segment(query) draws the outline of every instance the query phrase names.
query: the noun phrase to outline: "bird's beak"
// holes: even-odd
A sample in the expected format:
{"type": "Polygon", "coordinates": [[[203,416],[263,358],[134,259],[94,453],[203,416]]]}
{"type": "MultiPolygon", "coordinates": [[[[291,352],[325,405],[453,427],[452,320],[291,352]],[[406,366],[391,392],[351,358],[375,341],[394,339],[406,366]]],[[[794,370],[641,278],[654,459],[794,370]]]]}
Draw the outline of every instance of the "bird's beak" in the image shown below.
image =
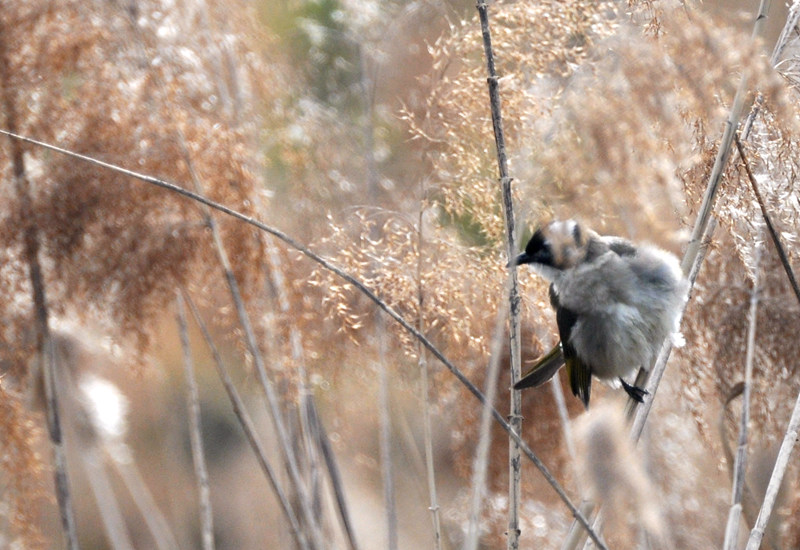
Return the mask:
{"type": "Polygon", "coordinates": [[[533,260],[532,256],[531,256],[526,253],[523,253],[519,255],[508,264],[507,267],[516,266],[524,264],[531,263],[533,260]]]}

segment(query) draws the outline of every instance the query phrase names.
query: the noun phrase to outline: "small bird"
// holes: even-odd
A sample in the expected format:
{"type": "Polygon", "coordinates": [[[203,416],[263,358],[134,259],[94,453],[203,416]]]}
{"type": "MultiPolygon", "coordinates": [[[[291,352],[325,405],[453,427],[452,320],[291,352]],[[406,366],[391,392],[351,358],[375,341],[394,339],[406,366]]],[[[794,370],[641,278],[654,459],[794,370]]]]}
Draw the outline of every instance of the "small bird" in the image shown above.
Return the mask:
{"type": "Polygon", "coordinates": [[[551,304],[554,308],[561,341],[546,355],[524,373],[513,388],[520,389],[539,385],[550,379],[565,363],[572,393],[588,408],[592,376],[615,384],[618,379],[628,396],[641,403],[647,391],[628,383],[625,379],[642,367],[648,369],[665,338],[677,333],[680,313],[689,286],[674,255],[653,246],[635,244],[621,237],[601,236],[573,220],[551,222],[537,230],[526,245],[525,251],[513,261],[513,265],[532,264],[539,274],[551,281],[549,292],[551,304]]]}

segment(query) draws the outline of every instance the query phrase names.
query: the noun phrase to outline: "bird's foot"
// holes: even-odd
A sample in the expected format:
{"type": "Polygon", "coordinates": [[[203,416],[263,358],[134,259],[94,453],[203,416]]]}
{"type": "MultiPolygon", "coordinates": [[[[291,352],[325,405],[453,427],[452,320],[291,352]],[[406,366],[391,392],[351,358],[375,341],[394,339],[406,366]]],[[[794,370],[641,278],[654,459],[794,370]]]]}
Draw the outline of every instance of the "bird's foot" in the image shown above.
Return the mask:
{"type": "Polygon", "coordinates": [[[649,392],[642,388],[629,384],[624,380],[620,377],[619,379],[625,392],[634,400],[639,403],[643,403],[645,394],[646,396],[649,392]]]}

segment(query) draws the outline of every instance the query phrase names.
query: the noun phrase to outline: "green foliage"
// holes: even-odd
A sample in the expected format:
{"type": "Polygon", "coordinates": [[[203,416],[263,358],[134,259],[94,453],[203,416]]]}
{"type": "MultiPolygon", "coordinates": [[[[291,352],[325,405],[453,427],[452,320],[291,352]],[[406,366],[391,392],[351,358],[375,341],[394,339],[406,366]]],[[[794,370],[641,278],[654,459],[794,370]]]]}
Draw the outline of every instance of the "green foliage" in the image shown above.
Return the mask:
{"type": "Polygon", "coordinates": [[[279,37],[287,49],[292,63],[305,78],[308,84],[308,91],[317,100],[324,104],[353,113],[363,108],[362,72],[359,41],[347,24],[347,15],[338,0],[313,0],[300,2],[293,2],[277,5],[273,2],[261,5],[262,18],[279,37]]]}

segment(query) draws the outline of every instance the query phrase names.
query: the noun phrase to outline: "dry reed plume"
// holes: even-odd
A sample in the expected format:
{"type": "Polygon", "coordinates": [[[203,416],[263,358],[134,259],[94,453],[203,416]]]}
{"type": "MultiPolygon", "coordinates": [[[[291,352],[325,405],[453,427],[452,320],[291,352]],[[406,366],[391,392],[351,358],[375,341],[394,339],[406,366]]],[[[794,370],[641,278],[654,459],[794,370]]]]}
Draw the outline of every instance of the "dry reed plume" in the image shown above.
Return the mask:
{"type": "MultiPolygon", "coordinates": [[[[264,26],[253,23],[256,10],[214,2],[163,4],[152,0],[128,3],[12,2],[0,12],[3,128],[193,189],[196,182],[208,198],[285,230],[355,278],[426,337],[481,388],[507,276],[501,191],[497,181],[480,27],[451,13],[443,32],[419,55],[423,18],[442,9],[425,3],[290,2],[282,9],[260,8],[264,26]],[[406,55],[426,64],[424,70],[402,66],[406,55]]],[[[27,238],[36,237],[50,320],[64,318],[99,329],[146,363],[162,317],[180,288],[194,297],[237,351],[246,351],[247,382],[263,361],[293,435],[300,480],[282,501],[297,547],[349,546],[347,519],[326,512],[316,527],[308,521],[316,512],[343,509],[318,487],[337,484],[333,455],[354,456],[377,478],[380,467],[371,443],[358,439],[375,428],[376,406],[386,407],[395,431],[427,401],[437,425],[436,466],[456,487],[442,502],[443,536],[458,545],[466,532],[469,472],[478,436],[480,405],[398,324],[378,324],[375,302],[324,264],[313,265],[255,227],[215,213],[222,245],[217,247],[203,207],[102,167],[4,138],[0,160],[4,198],[0,211],[0,319],[0,440],[7,458],[0,465],[6,503],[0,536],[44,548],[37,506],[44,506],[40,431],[24,406],[40,336],[31,327],[34,309],[27,238]],[[229,257],[244,303],[227,296],[220,249],[229,257]],[[390,376],[393,396],[381,405],[369,394],[382,368],[390,376]],[[425,357],[434,376],[428,396],[415,393],[425,357]],[[255,335],[248,334],[242,312],[252,315],[255,335]]],[[[490,18],[520,237],[547,217],[579,217],[599,232],[649,241],[680,254],[697,213],[740,74],[749,74],[748,106],[758,107],[743,138],[747,159],[792,264],[797,266],[800,217],[797,183],[800,141],[797,44],[791,41],[778,59],[767,60],[765,42],[750,43],[735,24],[715,20],[692,3],[551,1],[493,3],[490,18]]],[[[728,509],[724,451],[736,438],[740,404],[727,400],[744,376],[748,307],[756,269],[760,274],[750,440],[773,448],[779,443],[800,387],[795,333],[800,308],[766,232],[741,159],[735,152],[726,169],[714,212],[719,223],[681,328],[688,345],[674,353],[637,455],[627,447],[625,427],[605,424],[574,431],[587,457],[605,443],[643,467],[627,479],[613,463],[595,496],[614,499],[617,490],[641,505],[651,483],[660,497],[644,527],[667,547],[718,547],[728,509]],[[711,429],[723,415],[723,440],[711,429]]],[[[523,436],[577,502],[594,478],[568,450],[551,387],[523,394],[523,436]]],[[[545,479],[526,466],[520,515],[523,545],[558,549],[570,520],[545,479]]],[[[557,341],[544,281],[522,272],[523,366],[557,341]]],[[[480,526],[487,546],[505,545],[508,440],[496,433],[491,446],[489,495],[480,526]]],[[[800,491],[785,491],[773,535],[778,548],[800,545],[800,491]]],[[[613,509],[611,546],[628,547],[639,537],[636,507],[613,509]]],[[[500,374],[497,410],[508,410],[508,374],[500,374]]],[[[598,387],[598,405],[618,406],[610,392],[598,387]]],[[[400,446],[407,455],[421,455],[412,435],[400,446]]],[[[576,417],[582,408],[567,395],[567,413],[576,417]]],[[[386,496],[387,524],[396,512],[386,496]]],[[[796,462],[787,485],[797,487],[796,462]]]]}

